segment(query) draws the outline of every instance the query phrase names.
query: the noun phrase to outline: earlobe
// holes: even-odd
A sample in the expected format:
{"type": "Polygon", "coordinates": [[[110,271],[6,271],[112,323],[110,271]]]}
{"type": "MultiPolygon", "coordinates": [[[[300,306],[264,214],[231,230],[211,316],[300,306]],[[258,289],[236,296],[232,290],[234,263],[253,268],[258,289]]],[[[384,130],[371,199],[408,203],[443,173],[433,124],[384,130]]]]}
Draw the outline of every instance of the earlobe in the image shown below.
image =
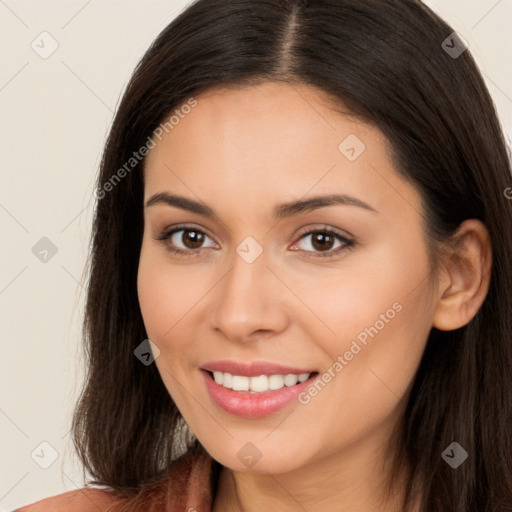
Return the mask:
{"type": "Polygon", "coordinates": [[[488,230],[482,222],[476,219],[470,219],[462,222],[455,235],[456,243],[451,253],[443,263],[443,282],[439,289],[439,296],[433,318],[433,327],[444,331],[455,330],[469,323],[477,313],[485,299],[489,289],[492,265],[492,248],[488,230]]]}

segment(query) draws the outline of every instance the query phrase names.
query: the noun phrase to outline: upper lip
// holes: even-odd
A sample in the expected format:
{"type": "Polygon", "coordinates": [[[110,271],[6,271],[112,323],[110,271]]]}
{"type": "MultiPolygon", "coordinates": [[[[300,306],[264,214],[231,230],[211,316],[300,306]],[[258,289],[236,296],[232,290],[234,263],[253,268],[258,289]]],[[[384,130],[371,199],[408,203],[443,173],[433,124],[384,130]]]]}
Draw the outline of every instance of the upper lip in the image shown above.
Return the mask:
{"type": "Polygon", "coordinates": [[[279,375],[312,373],[316,370],[306,369],[302,369],[295,367],[291,367],[264,361],[256,361],[249,363],[224,360],[222,361],[214,361],[204,364],[201,368],[208,371],[217,371],[234,375],[252,377],[250,376],[271,375],[279,375]]]}

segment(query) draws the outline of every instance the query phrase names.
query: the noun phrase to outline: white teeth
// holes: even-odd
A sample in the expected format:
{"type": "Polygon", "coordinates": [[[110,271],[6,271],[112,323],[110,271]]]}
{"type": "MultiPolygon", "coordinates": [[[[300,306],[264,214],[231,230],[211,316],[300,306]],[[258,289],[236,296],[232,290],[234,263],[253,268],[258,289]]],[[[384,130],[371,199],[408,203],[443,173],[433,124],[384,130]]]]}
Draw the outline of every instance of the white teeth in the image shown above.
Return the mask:
{"type": "Polygon", "coordinates": [[[265,374],[260,376],[252,377],[250,379],[250,390],[256,392],[263,392],[268,390],[268,378],[265,374]]]}
{"type": "Polygon", "coordinates": [[[284,377],[284,384],[287,386],[292,386],[298,383],[298,375],[290,374],[289,374],[284,377]]]}
{"type": "Polygon", "coordinates": [[[305,381],[309,378],[310,374],[308,373],[302,373],[304,374],[300,374],[298,378],[299,378],[299,382],[301,382],[301,383],[305,381]]]}
{"type": "Polygon", "coordinates": [[[213,376],[216,383],[224,387],[238,391],[248,391],[251,393],[259,393],[268,391],[281,389],[285,386],[289,387],[305,381],[310,377],[311,373],[279,375],[263,375],[250,377],[234,375],[217,371],[213,371],[213,376]]]}
{"type": "Polygon", "coordinates": [[[268,388],[271,390],[275,390],[280,389],[284,387],[284,376],[282,375],[270,375],[268,379],[268,388]]]}
{"type": "Polygon", "coordinates": [[[226,374],[228,373],[224,374],[223,375],[223,380],[222,385],[227,388],[230,389],[232,389],[233,385],[233,376],[230,374],[226,374]]]}
{"type": "Polygon", "coordinates": [[[233,390],[238,391],[248,391],[249,389],[249,377],[245,376],[235,376],[235,374],[232,378],[233,384],[233,390]]]}

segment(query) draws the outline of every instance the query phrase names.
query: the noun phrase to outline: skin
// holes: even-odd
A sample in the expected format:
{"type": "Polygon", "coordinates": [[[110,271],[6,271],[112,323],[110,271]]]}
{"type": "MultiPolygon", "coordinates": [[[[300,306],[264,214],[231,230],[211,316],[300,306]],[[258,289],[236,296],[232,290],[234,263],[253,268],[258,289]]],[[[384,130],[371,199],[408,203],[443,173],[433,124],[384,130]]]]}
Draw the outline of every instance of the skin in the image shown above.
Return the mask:
{"type": "Polygon", "coordinates": [[[426,240],[421,221],[421,197],[418,191],[399,177],[390,160],[387,141],[378,128],[334,111],[328,97],[313,86],[267,83],[252,87],[212,90],[196,98],[199,104],[152,149],[146,159],[144,201],[161,192],[177,194],[210,206],[218,215],[210,218],[161,203],[144,208],[145,223],[138,278],[139,301],[148,336],[162,352],[155,361],[164,383],[186,421],[208,452],[224,466],[213,511],[353,511],[400,510],[403,488],[389,496],[384,492],[390,464],[384,450],[402,410],[432,326],[448,331],[466,324],[476,314],[488,290],[492,254],[487,229],[477,220],[468,220],[459,228],[461,243],[454,258],[443,260],[437,282],[429,271],[426,240]],[[208,361],[223,359],[243,361],[263,360],[326,372],[364,329],[373,325],[397,302],[401,309],[307,405],[296,402],[263,418],[245,419],[226,413],[209,398],[199,368],[208,361]],[[280,220],[271,217],[275,204],[334,193],[351,195],[371,205],[375,212],[351,205],[332,205],[280,220]],[[189,232],[179,232],[172,241],[193,256],[174,255],[158,237],[161,232],[183,222],[206,234],[200,250],[189,232]],[[336,239],[321,249],[305,231],[321,230],[327,226],[356,241],[351,249],[336,239]],[[352,162],[337,148],[349,134],[355,134],[367,148],[352,162]],[[249,264],[235,250],[248,235],[254,238],[264,251],[249,264]],[[249,441],[262,453],[256,465],[248,468],[236,454],[249,441]]]}

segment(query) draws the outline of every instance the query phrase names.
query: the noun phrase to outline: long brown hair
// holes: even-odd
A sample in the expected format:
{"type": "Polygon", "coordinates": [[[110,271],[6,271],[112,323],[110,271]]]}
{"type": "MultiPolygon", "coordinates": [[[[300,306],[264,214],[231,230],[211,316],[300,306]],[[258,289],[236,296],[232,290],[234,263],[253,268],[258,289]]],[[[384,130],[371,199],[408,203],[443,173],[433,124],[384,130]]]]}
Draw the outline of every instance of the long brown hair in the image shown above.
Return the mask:
{"type": "Polygon", "coordinates": [[[198,446],[197,440],[182,437],[183,420],[153,364],[145,367],[134,355],[134,349],[147,338],[138,302],[136,282],[143,229],[143,160],[126,164],[173,110],[210,88],[220,86],[241,86],[267,81],[309,84],[325,91],[360,118],[377,126],[390,141],[395,169],[421,192],[431,257],[465,219],[480,219],[489,230],[494,255],[489,293],[476,316],[463,328],[447,332],[432,328],[398,433],[395,460],[397,469],[404,461],[412,468],[408,493],[418,486],[422,491],[422,509],[429,512],[512,511],[512,264],[512,202],[504,193],[512,184],[511,171],[505,142],[493,103],[469,50],[464,51],[452,28],[418,0],[196,0],[162,31],[138,64],[121,100],[106,145],[97,184],[99,192],[94,221],[84,330],[87,358],[86,382],[73,418],[73,441],[93,484],[107,485],[131,496],[160,480],[173,460],[189,445],[198,446]],[[455,470],[440,455],[455,440],[469,453],[467,460],[455,470]],[[442,45],[447,39],[460,56],[442,45]]]}

